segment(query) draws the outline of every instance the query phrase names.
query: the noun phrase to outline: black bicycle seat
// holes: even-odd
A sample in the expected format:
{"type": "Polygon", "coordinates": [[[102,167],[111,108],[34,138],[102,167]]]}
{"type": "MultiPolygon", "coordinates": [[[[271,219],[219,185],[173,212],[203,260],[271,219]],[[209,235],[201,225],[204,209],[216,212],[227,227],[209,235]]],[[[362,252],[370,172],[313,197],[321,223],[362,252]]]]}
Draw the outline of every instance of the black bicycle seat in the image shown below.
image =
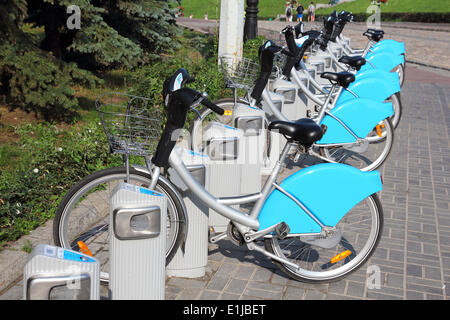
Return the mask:
{"type": "Polygon", "coordinates": [[[369,29],[369,30],[363,33],[363,35],[367,36],[368,39],[377,42],[381,40],[384,36],[384,31],[380,30],[369,29]]]}
{"type": "Polygon", "coordinates": [[[303,118],[292,122],[276,120],[271,122],[268,128],[270,130],[278,130],[278,132],[303,145],[309,147],[315,142],[321,139],[323,135],[323,129],[318,125],[311,119],[307,118],[303,118]]]}
{"type": "Polygon", "coordinates": [[[366,61],[362,56],[342,56],[338,61],[342,63],[346,64],[354,68],[359,71],[362,66],[365,65],[366,61]]]}
{"type": "Polygon", "coordinates": [[[346,72],[335,73],[331,72],[324,72],[321,74],[321,78],[328,79],[328,80],[337,82],[341,87],[347,88],[349,84],[353,82],[355,80],[355,76],[352,73],[346,72]]]}

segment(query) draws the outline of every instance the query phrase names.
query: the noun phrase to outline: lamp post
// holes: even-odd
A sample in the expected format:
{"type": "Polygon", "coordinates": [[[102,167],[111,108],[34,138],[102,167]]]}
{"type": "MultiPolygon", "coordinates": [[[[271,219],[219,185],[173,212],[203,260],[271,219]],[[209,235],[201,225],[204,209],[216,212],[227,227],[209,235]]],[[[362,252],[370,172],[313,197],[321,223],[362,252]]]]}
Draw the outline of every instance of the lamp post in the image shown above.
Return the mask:
{"type": "Polygon", "coordinates": [[[258,4],[258,0],[247,0],[246,16],[245,20],[244,31],[244,41],[256,38],[257,34],[257,22],[258,4]]]}
{"type": "Polygon", "coordinates": [[[236,59],[242,57],[243,47],[243,39],[242,35],[244,30],[244,22],[243,18],[244,6],[244,0],[222,0],[221,3],[220,22],[219,29],[219,41],[218,52],[219,56],[226,55],[232,56],[236,59]]]}

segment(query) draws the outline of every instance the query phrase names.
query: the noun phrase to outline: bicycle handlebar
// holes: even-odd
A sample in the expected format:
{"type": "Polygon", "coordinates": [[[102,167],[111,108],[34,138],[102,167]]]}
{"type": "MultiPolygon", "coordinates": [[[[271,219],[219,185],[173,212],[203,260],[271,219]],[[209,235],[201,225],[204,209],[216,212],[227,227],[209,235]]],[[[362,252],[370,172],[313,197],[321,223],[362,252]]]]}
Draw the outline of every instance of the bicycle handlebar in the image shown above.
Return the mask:
{"type": "Polygon", "coordinates": [[[203,105],[211,110],[216,113],[220,115],[223,115],[224,113],[224,109],[221,108],[215,104],[210,101],[209,99],[205,98],[204,98],[201,103],[203,105]]]}

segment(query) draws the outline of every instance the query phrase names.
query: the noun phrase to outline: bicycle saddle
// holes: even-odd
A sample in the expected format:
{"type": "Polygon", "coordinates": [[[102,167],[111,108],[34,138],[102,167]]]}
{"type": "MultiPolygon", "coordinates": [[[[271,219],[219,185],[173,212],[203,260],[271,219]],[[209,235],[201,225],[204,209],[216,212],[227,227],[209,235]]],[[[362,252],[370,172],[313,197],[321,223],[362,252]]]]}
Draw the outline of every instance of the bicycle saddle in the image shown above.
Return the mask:
{"type": "Polygon", "coordinates": [[[324,72],[321,74],[321,78],[328,79],[328,80],[337,82],[341,87],[347,88],[349,84],[353,82],[355,80],[355,76],[352,73],[346,72],[335,73],[331,72],[324,72]]]}
{"type": "Polygon", "coordinates": [[[309,147],[315,142],[321,139],[323,135],[323,129],[318,125],[311,119],[307,118],[303,118],[292,122],[278,120],[270,122],[268,129],[271,130],[278,130],[278,132],[303,145],[309,147]]]}
{"type": "Polygon", "coordinates": [[[359,71],[360,69],[366,62],[365,58],[364,58],[361,56],[342,56],[338,61],[348,65],[354,68],[359,71]]]}
{"type": "Polygon", "coordinates": [[[366,36],[367,36],[367,38],[372,40],[376,42],[378,42],[382,39],[384,35],[384,31],[380,30],[368,29],[368,31],[364,32],[363,35],[366,36]]]}

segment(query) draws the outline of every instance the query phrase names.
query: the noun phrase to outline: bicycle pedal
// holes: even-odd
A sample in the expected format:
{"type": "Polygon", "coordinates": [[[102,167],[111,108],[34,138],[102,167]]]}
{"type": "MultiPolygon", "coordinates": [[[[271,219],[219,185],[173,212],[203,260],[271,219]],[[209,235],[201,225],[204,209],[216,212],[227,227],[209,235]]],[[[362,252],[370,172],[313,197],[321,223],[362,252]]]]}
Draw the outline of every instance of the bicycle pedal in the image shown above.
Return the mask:
{"type": "Polygon", "coordinates": [[[281,222],[275,229],[275,232],[280,240],[283,240],[290,232],[290,228],[285,222],[281,222]]]}

